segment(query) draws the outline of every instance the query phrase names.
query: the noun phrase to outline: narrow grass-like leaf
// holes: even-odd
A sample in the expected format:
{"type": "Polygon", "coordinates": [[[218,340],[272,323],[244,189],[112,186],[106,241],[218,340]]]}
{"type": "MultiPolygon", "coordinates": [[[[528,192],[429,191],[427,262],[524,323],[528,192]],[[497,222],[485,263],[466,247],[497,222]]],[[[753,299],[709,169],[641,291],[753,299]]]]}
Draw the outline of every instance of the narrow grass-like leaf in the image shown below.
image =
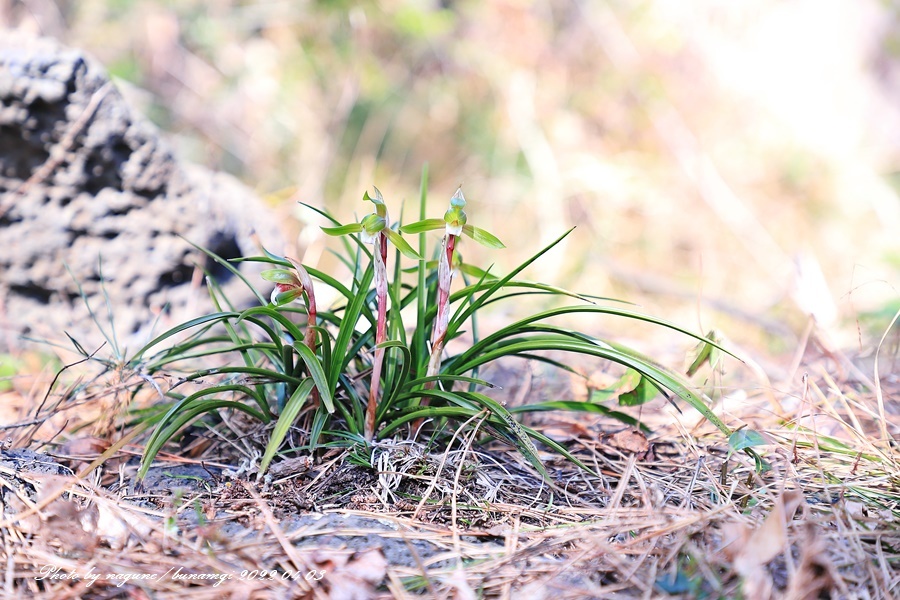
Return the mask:
{"type": "Polygon", "coordinates": [[[508,431],[512,433],[512,440],[518,449],[543,477],[549,480],[549,476],[539,457],[538,452],[529,435],[507,409],[486,395],[476,392],[460,392],[461,396],[471,399],[480,404],[494,414],[499,416],[504,422],[508,431]]]}
{"type": "Polygon", "coordinates": [[[378,408],[377,418],[377,422],[380,422],[386,411],[392,407],[401,390],[404,386],[409,374],[411,366],[411,353],[407,346],[400,341],[390,340],[378,345],[376,348],[384,348],[385,350],[393,348],[399,349],[402,357],[400,364],[400,372],[396,382],[390,390],[386,389],[381,402],[378,408]]]}
{"type": "MultiPolygon", "coordinates": [[[[335,278],[319,270],[307,266],[306,269],[310,276],[322,282],[331,287],[350,302],[355,298],[357,294],[348,288],[335,278]]],[[[233,259],[234,262],[259,262],[278,265],[291,268],[293,266],[286,260],[276,256],[263,248],[267,256],[259,257],[250,257],[233,259]]],[[[375,318],[368,306],[364,306],[362,314],[374,327],[375,318]]],[[[349,270],[353,271],[352,264],[349,270]]],[[[320,311],[319,316],[321,317],[323,313],[320,311]]],[[[261,304],[265,304],[264,300],[261,304]]]]}
{"type": "MultiPolygon", "coordinates": [[[[240,342],[252,339],[250,332],[240,318],[234,325],[230,319],[225,319],[223,324],[229,336],[234,344],[240,344],[240,342]],[[243,334],[243,339],[238,333],[239,328],[243,334]]],[[[217,311],[222,311],[221,306],[216,293],[221,293],[221,289],[211,276],[207,273],[207,287],[217,311]]],[[[249,350],[239,352],[245,365],[252,367],[255,363],[255,358],[249,350]]],[[[269,337],[276,345],[280,344],[280,340],[274,332],[265,324],[257,320],[256,324],[266,331],[270,332],[269,337]]],[[[258,397],[266,399],[266,391],[262,385],[256,385],[258,397]]],[[[267,402],[263,408],[267,415],[271,417],[273,412],[267,402]]],[[[270,360],[277,364],[277,360],[269,353],[270,360]]],[[[231,306],[230,301],[222,294],[226,302],[231,306]]],[[[282,368],[282,372],[289,373],[287,369],[282,368]]],[[[264,351],[262,355],[268,355],[264,351]]]]}
{"type": "Polygon", "coordinates": [[[423,377],[412,380],[406,382],[403,387],[405,391],[421,386],[429,382],[463,382],[482,386],[493,389],[500,387],[488,381],[478,378],[459,375],[447,374],[443,373],[435,376],[423,377]]]}
{"type": "MultiPolygon", "coordinates": [[[[313,379],[305,379],[297,388],[285,404],[284,409],[278,419],[268,441],[260,463],[257,479],[262,477],[293,424],[312,390],[316,385],[313,379]]],[[[305,345],[299,344],[304,348],[308,349],[305,345]]]]}
{"type": "Polygon", "coordinates": [[[446,339],[452,339],[463,323],[474,313],[494,294],[510,281],[519,273],[551,249],[569,235],[574,228],[569,230],[548,245],[537,253],[514,269],[506,276],[496,282],[483,293],[474,301],[458,316],[454,315],[454,317],[451,321],[448,328],[446,339]]]}
{"type": "Polygon", "coordinates": [[[542,339],[517,341],[498,349],[488,349],[476,357],[472,357],[463,365],[456,365],[456,372],[464,372],[501,357],[527,352],[551,351],[553,350],[590,355],[611,360],[637,371],[661,387],[670,390],[697,410],[726,435],[731,435],[731,430],[713,412],[705,401],[682,382],[679,376],[660,366],[652,363],[621,346],[616,346],[598,341],[594,344],[566,339],[542,339]]]}
{"type": "Polygon", "coordinates": [[[539,403],[523,405],[508,409],[512,414],[564,410],[564,411],[585,412],[600,414],[615,419],[623,423],[639,428],[648,433],[651,432],[649,428],[638,420],[631,416],[596,403],[580,401],[547,401],[539,403]]]}
{"type": "Polygon", "coordinates": [[[478,410],[474,410],[470,408],[457,407],[453,406],[447,407],[442,407],[426,406],[407,413],[391,421],[384,427],[376,433],[376,438],[381,439],[385,438],[404,425],[411,422],[421,419],[435,419],[447,417],[452,417],[462,420],[468,419],[478,413],[478,410]]]}
{"type": "Polygon", "coordinates": [[[184,331],[200,325],[222,321],[231,318],[236,318],[240,316],[240,313],[234,312],[219,312],[206,315],[192,319],[172,328],[150,341],[135,354],[130,361],[131,366],[139,363],[144,354],[151,348],[168,339],[184,331]]]}
{"type": "MultiPolygon", "coordinates": [[[[121,359],[119,350],[114,330],[112,335],[107,334],[106,330],[101,324],[89,302],[80,282],[76,277],[67,264],[64,263],[64,267],[72,278],[75,284],[83,303],[85,306],[92,321],[110,346],[118,361],[121,359]]],[[[69,335],[70,340],[74,341],[69,335]]],[[[114,325],[111,323],[111,327],[114,325]]]]}
{"type": "MultiPolygon", "coordinates": [[[[563,446],[554,440],[543,434],[527,426],[521,425],[521,429],[529,436],[549,447],[588,473],[597,476],[599,475],[595,472],[576,457],[563,446]]],[[[544,471],[545,478],[550,479],[544,471]]]]}
{"type": "MultiPolygon", "coordinates": [[[[333,359],[331,370],[328,374],[329,388],[332,396],[336,390],[337,382],[345,365],[353,356],[348,356],[347,351],[352,337],[356,330],[356,325],[367,296],[365,292],[356,294],[349,303],[340,326],[339,332],[333,348],[333,359]]],[[[374,270],[370,262],[370,264],[359,283],[361,290],[367,290],[374,276],[374,270]]]]}
{"type": "MultiPolygon", "coordinates": [[[[426,267],[427,245],[426,232],[422,230],[419,234],[419,253],[421,257],[418,264],[417,284],[411,297],[415,296],[416,304],[416,326],[412,349],[415,371],[417,375],[425,372],[420,370],[428,361],[428,351],[426,345],[428,321],[426,321],[428,285],[426,285],[427,277],[426,267]]],[[[420,183],[419,216],[420,220],[424,220],[426,211],[428,178],[428,163],[423,165],[420,183]]]]}
{"type": "Polygon", "coordinates": [[[203,413],[214,412],[222,408],[229,408],[245,412],[261,421],[266,422],[266,417],[260,413],[240,402],[228,400],[200,400],[188,406],[183,406],[174,415],[172,408],[166,416],[172,415],[171,420],[163,418],[145,448],[137,478],[142,480],[151,466],[153,460],[165,444],[185,425],[203,413]]]}
{"type": "Polygon", "coordinates": [[[328,385],[328,381],[322,365],[318,358],[309,347],[299,340],[293,343],[293,347],[305,364],[319,392],[321,399],[329,413],[334,413],[335,410],[332,393],[328,385]]]}
{"type": "Polygon", "coordinates": [[[245,284],[248,288],[257,298],[260,304],[265,304],[266,300],[252,284],[248,280],[240,270],[233,266],[229,261],[224,259],[215,253],[182,237],[185,241],[211,258],[217,263],[226,269],[245,284]]]}
{"type": "MultiPolygon", "coordinates": [[[[299,327],[279,311],[270,306],[260,306],[248,309],[242,312],[238,318],[238,322],[259,315],[265,316],[279,323],[288,333],[293,340],[302,340],[304,336],[299,327]]],[[[280,338],[273,330],[266,331],[274,341],[280,338]]]]}
{"type": "Polygon", "coordinates": [[[110,343],[117,361],[124,361],[124,355],[127,350],[121,350],[119,344],[116,331],[113,307],[106,285],[106,279],[103,274],[102,263],[102,257],[98,257],[98,274],[101,291],[107,311],[107,317],[110,327],[110,332],[112,339],[110,343]]]}
{"type": "Polygon", "coordinates": [[[314,451],[319,448],[321,435],[325,428],[329,423],[331,419],[330,414],[321,404],[314,414],[309,438],[309,450],[314,451]]]}
{"type": "MultiPolygon", "coordinates": [[[[727,353],[731,354],[728,350],[701,336],[676,324],[654,317],[622,308],[590,305],[592,306],[567,306],[552,309],[531,315],[501,329],[479,341],[457,357],[454,362],[465,362],[473,356],[483,353],[486,348],[503,338],[519,334],[523,327],[527,325],[561,315],[581,313],[590,314],[607,314],[642,321],[671,329],[695,339],[715,345],[727,353]]],[[[588,337],[571,331],[570,334],[583,338],[588,337]]]]}
{"type": "Polygon", "coordinates": [[[270,369],[244,366],[237,366],[235,367],[219,367],[202,370],[193,373],[185,378],[184,381],[193,381],[210,375],[219,374],[241,374],[257,378],[264,381],[282,381],[295,386],[300,384],[301,380],[284,373],[270,369]]]}

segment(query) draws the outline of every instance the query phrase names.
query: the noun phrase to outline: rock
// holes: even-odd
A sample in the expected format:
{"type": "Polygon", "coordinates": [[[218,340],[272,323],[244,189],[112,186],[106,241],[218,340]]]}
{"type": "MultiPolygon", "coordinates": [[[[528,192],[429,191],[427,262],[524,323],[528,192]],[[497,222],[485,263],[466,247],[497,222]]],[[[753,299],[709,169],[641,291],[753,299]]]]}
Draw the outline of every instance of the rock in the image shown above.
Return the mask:
{"type": "MultiPolygon", "coordinates": [[[[109,330],[101,280],[112,303],[116,335],[133,350],[147,339],[161,312],[155,331],[213,309],[197,265],[210,271],[237,306],[256,302],[244,283],[191,246],[186,239],[227,259],[258,253],[250,238],[254,231],[273,249],[280,250],[280,233],[275,219],[249,190],[229,176],[179,165],[154,126],[131,111],[102,68],[79,51],[66,49],[51,40],[6,33],[0,41],[0,275],[0,351],[23,343],[15,334],[62,341],[66,330],[88,350],[98,347],[103,339],[80,296],[79,283],[92,308],[109,330]]],[[[240,270],[255,273],[249,266],[243,264],[240,270]]]]}
{"type": "Polygon", "coordinates": [[[42,475],[61,475],[72,474],[70,470],[57,463],[55,459],[48,455],[21,448],[5,449],[0,448],[0,467],[18,472],[32,473],[42,475]]]}

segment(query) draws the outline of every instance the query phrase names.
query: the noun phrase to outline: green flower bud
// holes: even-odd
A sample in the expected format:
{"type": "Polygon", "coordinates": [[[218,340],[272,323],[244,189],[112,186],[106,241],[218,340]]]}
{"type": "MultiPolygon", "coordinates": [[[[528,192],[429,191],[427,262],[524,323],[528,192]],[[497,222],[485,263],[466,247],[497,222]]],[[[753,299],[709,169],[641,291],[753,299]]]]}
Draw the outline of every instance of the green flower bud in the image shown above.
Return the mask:
{"type": "Polygon", "coordinates": [[[467,221],[467,216],[463,208],[466,203],[460,187],[452,197],[450,201],[450,207],[443,217],[446,224],[446,234],[460,236],[467,221]]]}
{"type": "Polygon", "coordinates": [[[371,213],[363,218],[361,221],[364,231],[370,235],[376,234],[383,230],[386,225],[386,221],[384,217],[375,213],[371,213]]]}

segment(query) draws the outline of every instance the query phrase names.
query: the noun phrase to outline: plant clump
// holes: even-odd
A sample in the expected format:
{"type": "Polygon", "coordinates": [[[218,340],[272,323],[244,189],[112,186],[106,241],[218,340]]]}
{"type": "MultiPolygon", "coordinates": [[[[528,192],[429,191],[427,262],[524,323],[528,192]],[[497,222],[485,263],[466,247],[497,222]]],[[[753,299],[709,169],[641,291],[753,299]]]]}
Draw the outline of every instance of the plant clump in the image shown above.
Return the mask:
{"type": "Polygon", "coordinates": [[[418,221],[406,224],[391,221],[384,196],[379,190],[363,196],[375,209],[358,222],[343,224],[323,210],[309,207],[333,223],[323,231],[342,240],[343,250],[337,254],[350,272],[349,284],[294,259],[263,251],[259,256],[236,259],[270,264],[261,278],[276,285],[268,298],[230,262],[210,253],[211,258],[243,280],[259,300],[259,306],[237,311],[209,277],[209,288],[218,311],[181,324],[152,340],[131,359],[131,365],[150,377],[165,372],[182,371],[180,382],[166,393],[167,401],[143,418],[156,425],[145,450],[139,474],[142,478],[159,451],[198,418],[213,423],[236,411],[261,424],[268,432],[257,471],[263,475],[277,454],[315,456],[330,448],[347,448],[356,463],[371,466],[373,448],[387,439],[428,433],[431,443],[444,444],[454,430],[474,428],[515,446],[542,476],[548,477],[535,444],[540,444],[587,470],[565,447],[520,420],[523,414],[552,410],[601,414],[638,428],[643,424],[624,410],[663,394],[672,402],[686,402],[729,436],[733,432],[711,411],[709,400],[680,375],[626,346],[553,324],[554,317],[576,314],[598,314],[641,321],[681,332],[709,348],[722,349],[719,343],[657,318],[634,311],[616,300],[574,293],[547,284],[520,279],[520,274],[572,231],[566,232],[503,277],[463,263],[457,252],[463,235],[493,250],[505,247],[497,237],[470,224],[461,187],[452,197],[443,218],[426,218],[427,170],[423,172],[418,221]],[[572,368],[548,355],[561,352],[582,355],[623,365],[630,385],[616,398],[622,410],[610,407],[607,401],[544,400],[508,408],[482,391],[493,385],[479,376],[482,367],[507,356],[540,361],[568,371],[572,368]],[[482,336],[476,316],[487,307],[526,296],[539,296],[570,302],[525,317],[482,336]],[[329,286],[339,299],[330,307],[316,305],[317,286],[329,286]],[[461,351],[447,352],[447,344],[467,332],[471,343],[461,351]],[[427,233],[443,230],[438,250],[431,255],[427,233]],[[216,358],[221,366],[197,369],[197,362],[216,358]],[[180,393],[178,385],[193,383],[197,391],[180,393]],[[463,282],[454,290],[454,274],[461,274],[463,282]],[[418,250],[405,237],[418,235],[418,250]],[[413,268],[404,268],[403,260],[415,261],[413,268]]]}

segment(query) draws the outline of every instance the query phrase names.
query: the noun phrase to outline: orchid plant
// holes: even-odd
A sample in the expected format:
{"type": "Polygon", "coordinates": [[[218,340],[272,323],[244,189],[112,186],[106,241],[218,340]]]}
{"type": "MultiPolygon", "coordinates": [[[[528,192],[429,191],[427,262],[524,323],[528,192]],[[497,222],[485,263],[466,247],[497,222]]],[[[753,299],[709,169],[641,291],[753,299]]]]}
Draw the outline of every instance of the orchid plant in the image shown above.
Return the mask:
{"type": "Polygon", "coordinates": [[[387,208],[382,194],[376,186],[374,198],[365,192],[363,200],[372,202],[375,206],[375,211],[363,218],[360,222],[336,227],[321,227],[327,235],[338,236],[352,234],[360,234],[361,242],[372,244],[373,248],[372,254],[375,282],[377,314],[374,357],[367,409],[364,436],[369,443],[374,438],[377,404],[385,349],[383,345],[387,340],[387,311],[388,299],[387,246],[389,241],[406,256],[418,260],[419,256],[413,249],[398,233],[391,229],[387,208]]]}
{"type": "Polygon", "coordinates": [[[206,427],[229,428],[235,421],[228,416],[240,412],[271,430],[257,469],[259,478],[280,454],[308,452],[314,459],[326,448],[347,448],[351,460],[372,466],[372,449],[406,429],[418,431],[422,423],[431,422],[431,441],[452,443],[448,422],[479,428],[493,437],[514,445],[542,476],[547,477],[535,441],[591,472],[566,447],[519,419],[517,415],[553,410],[588,412],[646,430],[640,419],[606,405],[615,399],[624,409],[650,401],[659,394],[688,403],[729,437],[733,431],[710,409],[710,400],[679,375],[631,348],[552,324],[553,318],[573,314],[609,316],[649,323],[680,332],[717,350],[725,350],[716,339],[703,337],[667,321],[633,311],[611,299],[581,295],[546,284],[517,279],[523,271],[571,233],[565,233],[503,276],[494,276],[461,262],[458,250],[461,235],[490,248],[504,248],[497,237],[468,223],[465,196],[458,188],[442,219],[426,219],[427,172],[423,172],[418,222],[393,228],[380,190],[363,196],[375,209],[358,222],[344,225],[325,211],[311,207],[335,226],[322,228],[329,235],[348,236],[342,261],[351,269],[350,285],[294,259],[262,251],[262,255],[238,259],[273,265],[262,277],[276,286],[268,300],[231,262],[208,252],[211,258],[249,286],[260,304],[242,311],[235,308],[210,276],[209,289],[218,311],[183,323],[159,335],[136,353],[129,364],[150,378],[163,373],[179,383],[164,393],[168,400],[141,417],[157,426],[147,442],[138,477],[144,477],[157,453],[196,420],[204,420],[206,427]],[[604,398],[594,396],[588,401],[535,399],[532,403],[507,407],[482,391],[494,387],[478,375],[482,366],[508,356],[533,360],[571,371],[564,361],[550,360],[545,354],[563,352],[619,364],[631,384],[604,398]],[[484,306],[526,296],[542,296],[575,301],[535,313],[481,337],[475,316],[484,306]],[[414,282],[397,263],[388,277],[388,242],[401,254],[417,261],[414,282]],[[426,261],[428,231],[444,230],[437,262],[426,261]],[[329,287],[340,298],[329,307],[317,306],[313,283],[329,287]],[[473,333],[469,347],[448,352],[447,345],[465,329],[473,333]],[[478,278],[451,290],[455,270],[478,278]],[[418,253],[400,235],[418,234],[418,253]],[[198,369],[196,361],[220,356],[211,367],[198,369]],[[294,316],[305,313],[306,327],[296,324],[294,316]],[[415,323],[403,322],[413,312],[415,323]],[[368,391],[358,385],[368,379],[368,391]]]}
{"type": "MultiPolygon", "coordinates": [[[[426,219],[401,227],[400,231],[405,234],[414,234],[435,230],[444,229],[438,265],[437,311],[432,331],[430,356],[426,376],[430,378],[438,376],[450,318],[450,293],[454,267],[458,263],[456,255],[457,239],[464,234],[487,247],[497,249],[506,247],[495,235],[467,223],[468,218],[465,211],[466,201],[460,186],[450,199],[450,205],[442,219],[426,219]]],[[[435,386],[436,380],[430,379],[425,385],[429,390],[435,386]]]]}
{"type": "MultiPolygon", "coordinates": [[[[304,342],[314,356],[317,349],[316,334],[317,309],[313,281],[305,267],[298,261],[290,257],[284,257],[292,266],[293,270],[283,269],[272,269],[264,271],[260,274],[261,278],[276,284],[271,294],[270,301],[275,306],[282,306],[298,300],[302,297],[306,297],[307,315],[307,326],[304,338],[304,342]]],[[[318,388],[314,388],[310,394],[312,406],[318,406],[320,399],[318,388]]],[[[289,363],[291,354],[287,354],[286,359],[289,363]]]]}

